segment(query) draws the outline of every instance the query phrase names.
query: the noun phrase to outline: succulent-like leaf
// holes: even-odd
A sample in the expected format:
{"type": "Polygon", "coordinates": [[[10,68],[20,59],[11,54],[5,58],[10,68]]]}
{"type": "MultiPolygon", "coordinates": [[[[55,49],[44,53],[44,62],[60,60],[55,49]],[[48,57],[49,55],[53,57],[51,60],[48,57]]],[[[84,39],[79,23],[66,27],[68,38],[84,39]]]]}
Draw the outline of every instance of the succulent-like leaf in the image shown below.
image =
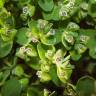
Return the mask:
{"type": "Polygon", "coordinates": [[[57,75],[57,71],[56,66],[52,65],[50,69],[50,75],[52,79],[53,82],[58,86],[60,86],[60,81],[57,75]]]}
{"type": "Polygon", "coordinates": [[[21,85],[18,80],[14,79],[11,79],[7,81],[6,82],[3,86],[2,89],[2,95],[5,96],[14,96],[12,95],[16,96],[20,96],[21,90],[21,85]]]}
{"type": "Polygon", "coordinates": [[[85,95],[90,96],[93,94],[95,95],[96,89],[96,83],[95,79],[91,78],[93,77],[87,76],[83,76],[85,77],[80,78],[78,82],[77,81],[76,89],[79,95],[82,96],[87,96],[85,95]]]}
{"type": "Polygon", "coordinates": [[[53,0],[39,0],[38,3],[41,8],[45,11],[47,11],[47,12],[52,10],[54,6],[54,4],[53,0]]]}
{"type": "Polygon", "coordinates": [[[8,42],[5,42],[0,39],[0,58],[7,56],[10,52],[12,48],[13,44],[13,42],[12,41],[8,42]]]}
{"type": "Polygon", "coordinates": [[[48,12],[44,12],[42,13],[45,20],[53,20],[58,21],[60,19],[59,16],[59,7],[58,6],[54,6],[54,10],[53,8],[52,12],[46,13],[48,12]]]}
{"type": "Polygon", "coordinates": [[[16,35],[16,42],[21,45],[23,45],[27,43],[28,43],[29,39],[28,40],[27,32],[30,32],[28,28],[22,28],[20,29],[19,29],[16,35]]]}

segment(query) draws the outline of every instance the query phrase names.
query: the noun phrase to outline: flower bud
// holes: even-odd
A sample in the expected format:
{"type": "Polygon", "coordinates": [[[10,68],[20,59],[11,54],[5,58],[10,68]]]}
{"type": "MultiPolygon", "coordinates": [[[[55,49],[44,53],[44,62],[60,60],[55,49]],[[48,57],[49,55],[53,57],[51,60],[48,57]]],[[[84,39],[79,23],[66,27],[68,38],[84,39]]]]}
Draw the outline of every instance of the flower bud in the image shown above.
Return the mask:
{"type": "Polygon", "coordinates": [[[12,70],[12,74],[17,75],[19,77],[20,77],[24,74],[24,70],[23,70],[22,66],[19,65],[17,66],[12,70]]]}

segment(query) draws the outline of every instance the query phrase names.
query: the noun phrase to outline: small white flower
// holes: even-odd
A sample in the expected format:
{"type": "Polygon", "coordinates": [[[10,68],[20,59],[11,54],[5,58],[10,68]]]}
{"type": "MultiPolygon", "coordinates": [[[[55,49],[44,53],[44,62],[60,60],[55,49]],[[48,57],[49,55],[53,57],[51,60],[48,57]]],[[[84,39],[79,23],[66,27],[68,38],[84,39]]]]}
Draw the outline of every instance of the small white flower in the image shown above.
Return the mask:
{"type": "Polygon", "coordinates": [[[73,36],[68,34],[68,32],[64,32],[64,36],[66,41],[71,44],[73,45],[75,41],[73,36]]]}
{"type": "Polygon", "coordinates": [[[62,62],[63,56],[62,52],[63,53],[61,49],[59,49],[55,54],[53,57],[53,63],[57,64],[61,64],[62,62]]]}
{"type": "Polygon", "coordinates": [[[81,4],[81,8],[86,11],[88,10],[88,3],[84,2],[81,4]]]}
{"type": "Polygon", "coordinates": [[[11,30],[10,31],[7,27],[5,31],[7,36],[10,34],[11,30]]]}
{"type": "Polygon", "coordinates": [[[65,73],[65,71],[61,71],[59,75],[61,76],[59,77],[64,77],[65,73]]]}
{"type": "Polygon", "coordinates": [[[27,32],[26,35],[29,39],[30,38],[32,37],[32,32],[27,32]]]}
{"type": "Polygon", "coordinates": [[[30,48],[28,48],[25,50],[27,54],[30,54],[32,51],[32,49],[30,48]]]}
{"type": "Polygon", "coordinates": [[[19,51],[20,53],[24,53],[25,51],[25,47],[21,47],[19,51]]]}
{"type": "Polygon", "coordinates": [[[61,64],[62,62],[62,57],[58,56],[58,57],[54,59],[54,63],[57,64],[61,64]]]}
{"type": "Polygon", "coordinates": [[[42,19],[38,20],[38,24],[37,27],[41,29],[44,29],[45,27],[48,23],[48,21],[44,20],[40,20],[42,19]]]}
{"type": "Polygon", "coordinates": [[[40,78],[41,78],[42,72],[43,71],[37,71],[36,75],[40,78]]]}
{"type": "Polygon", "coordinates": [[[60,10],[59,15],[62,17],[63,16],[67,17],[68,15],[67,11],[63,10],[60,10]]]}
{"type": "Polygon", "coordinates": [[[32,42],[34,43],[38,42],[38,39],[36,37],[32,37],[32,42]]]}
{"type": "Polygon", "coordinates": [[[81,41],[86,43],[89,39],[89,36],[81,35],[80,38],[81,41]]]}
{"type": "Polygon", "coordinates": [[[79,29],[79,27],[76,23],[70,22],[67,27],[69,29],[79,29]]]}
{"type": "Polygon", "coordinates": [[[74,3],[73,2],[69,2],[69,7],[72,8],[74,7],[74,3]]]}
{"type": "Polygon", "coordinates": [[[85,52],[87,48],[85,45],[81,44],[77,44],[76,46],[75,44],[75,47],[79,54],[81,54],[85,52]]]}
{"type": "Polygon", "coordinates": [[[27,6],[23,7],[23,12],[24,14],[28,14],[28,10],[29,11],[27,6]]]}
{"type": "Polygon", "coordinates": [[[17,54],[20,58],[24,58],[25,56],[24,52],[25,54],[25,47],[21,47],[18,52],[17,54]]]}
{"type": "Polygon", "coordinates": [[[46,35],[46,36],[55,35],[56,32],[55,29],[50,29],[50,30],[46,35]]]}
{"type": "Polygon", "coordinates": [[[45,54],[46,57],[51,57],[53,53],[52,50],[47,50],[47,52],[45,54]]]}
{"type": "Polygon", "coordinates": [[[67,42],[73,45],[75,40],[74,40],[73,36],[69,35],[70,36],[66,36],[66,38],[67,42]]]}
{"type": "Polygon", "coordinates": [[[52,34],[50,35],[55,35],[56,32],[55,29],[50,29],[50,31],[48,31],[52,34]]]}

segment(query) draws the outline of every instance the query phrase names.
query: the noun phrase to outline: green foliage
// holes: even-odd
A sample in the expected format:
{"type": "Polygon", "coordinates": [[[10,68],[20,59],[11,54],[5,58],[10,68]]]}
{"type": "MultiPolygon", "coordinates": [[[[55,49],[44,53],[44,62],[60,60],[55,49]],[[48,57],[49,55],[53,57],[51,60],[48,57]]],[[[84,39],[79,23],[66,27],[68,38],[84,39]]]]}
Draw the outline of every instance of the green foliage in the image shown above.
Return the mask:
{"type": "Polygon", "coordinates": [[[91,77],[87,76],[84,77],[80,78],[76,85],[76,89],[79,95],[82,96],[86,96],[84,95],[91,96],[93,93],[95,96],[96,88],[95,90],[96,84],[95,85],[96,81],[91,77]]]}
{"type": "Polygon", "coordinates": [[[38,3],[41,8],[45,11],[47,12],[52,10],[54,6],[54,4],[53,0],[38,0],[38,3]]]}
{"type": "Polygon", "coordinates": [[[4,5],[4,0],[1,0],[0,3],[0,7],[1,9],[4,5]]]}
{"type": "Polygon", "coordinates": [[[96,0],[0,0],[0,90],[0,96],[95,96],[96,94],[96,71],[95,73],[96,67],[96,0]]]}
{"type": "Polygon", "coordinates": [[[14,79],[11,79],[6,82],[5,83],[3,87],[2,88],[2,95],[5,96],[14,96],[12,95],[16,96],[20,96],[21,90],[21,85],[18,80],[14,79]]]}
{"type": "Polygon", "coordinates": [[[0,58],[4,57],[9,54],[12,48],[13,44],[12,40],[11,42],[5,42],[1,40],[0,41],[0,58]]]}

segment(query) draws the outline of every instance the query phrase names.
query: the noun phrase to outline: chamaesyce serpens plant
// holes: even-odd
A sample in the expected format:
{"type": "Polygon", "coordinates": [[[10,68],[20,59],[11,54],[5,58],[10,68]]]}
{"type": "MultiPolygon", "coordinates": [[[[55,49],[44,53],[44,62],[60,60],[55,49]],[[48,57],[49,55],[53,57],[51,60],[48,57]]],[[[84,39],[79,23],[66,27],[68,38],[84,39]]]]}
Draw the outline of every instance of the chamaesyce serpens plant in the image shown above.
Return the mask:
{"type": "Polygon", "coordinates": [[[0,96],[96,96],[96,39],[96,0],[0,0],[0,96]]]}

